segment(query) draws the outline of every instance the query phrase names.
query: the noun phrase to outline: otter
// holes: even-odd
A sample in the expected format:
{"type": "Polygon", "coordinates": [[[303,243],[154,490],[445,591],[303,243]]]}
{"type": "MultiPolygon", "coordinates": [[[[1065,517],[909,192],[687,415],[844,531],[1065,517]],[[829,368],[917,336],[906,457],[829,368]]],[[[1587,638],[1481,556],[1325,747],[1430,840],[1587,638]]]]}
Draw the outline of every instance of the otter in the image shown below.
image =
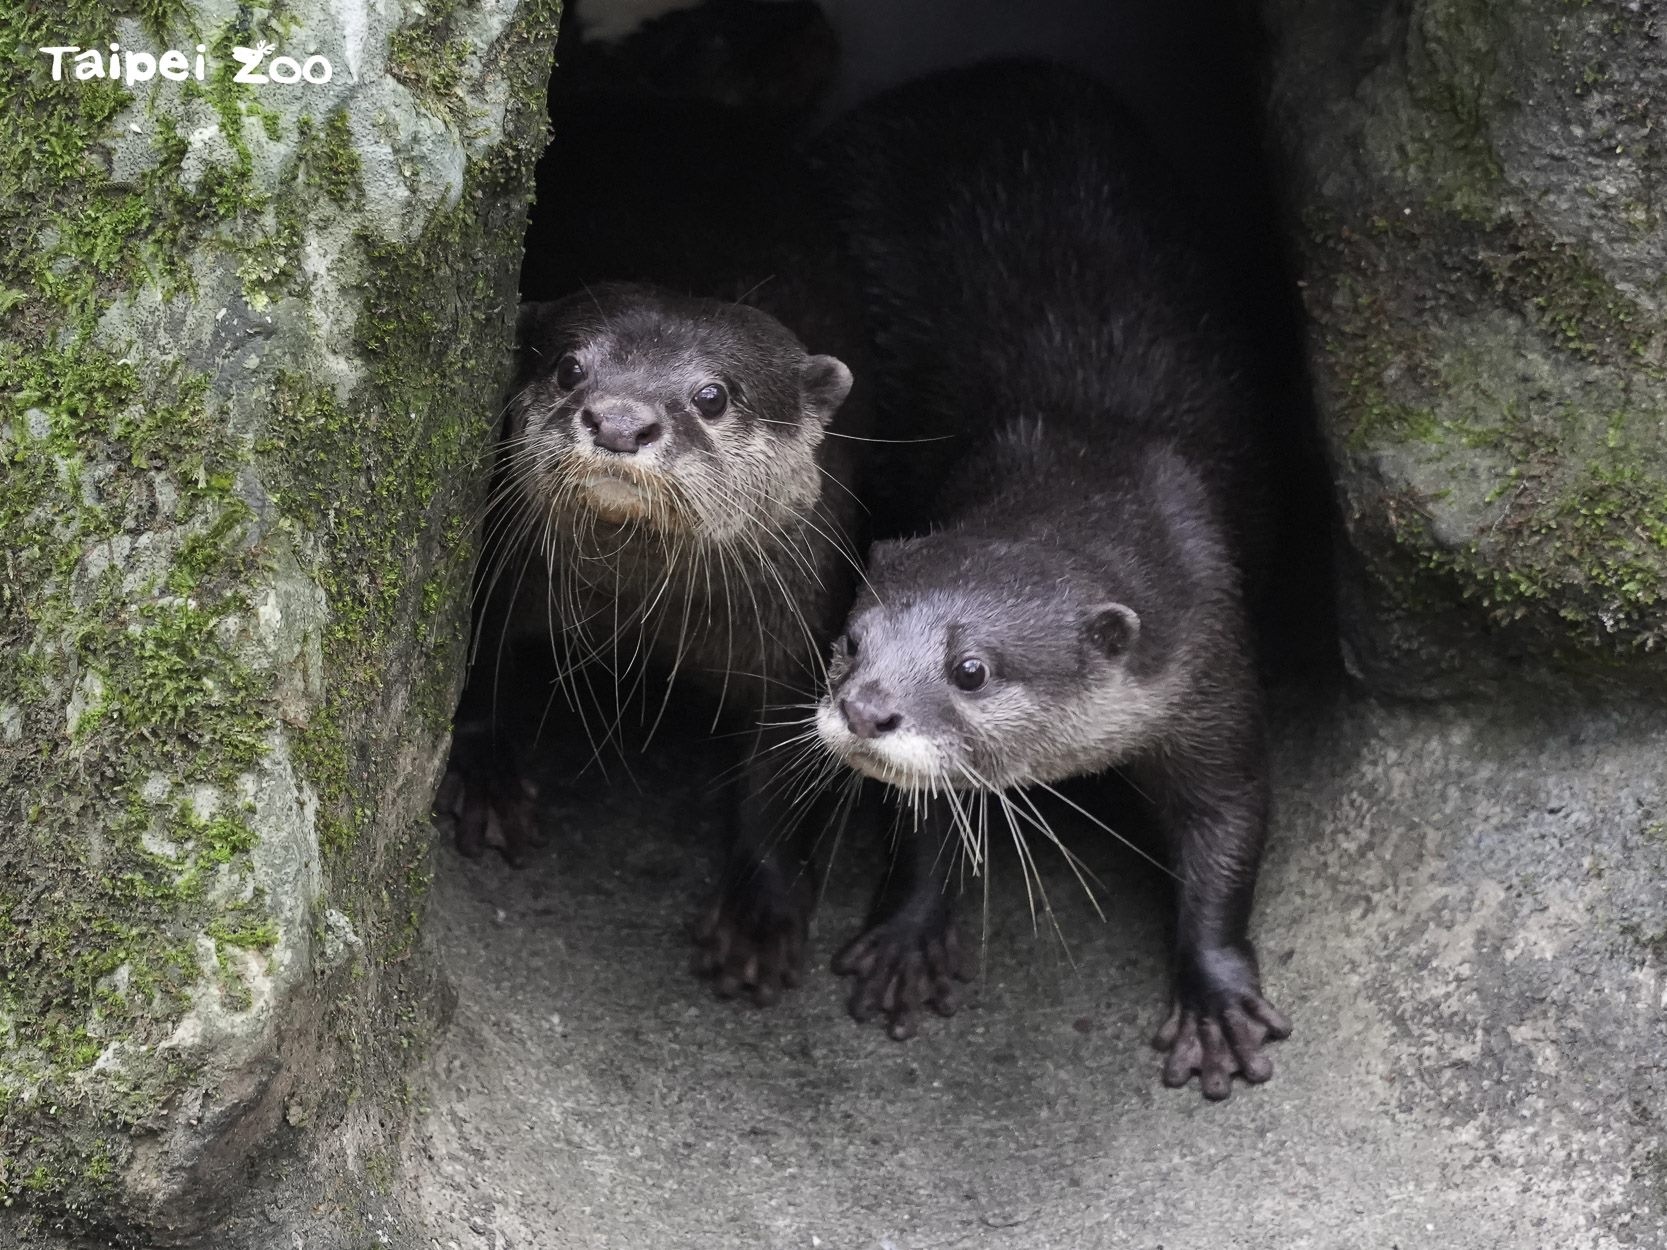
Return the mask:
{"type": "Polygon", "coordinates": [[[875,544],[812,720],[825,749],[913,804],[918,832],[896,889],[834,966],[852,979],[851,1014],[885,1013],[895,1037],[913,1033],[923,1008],[952,1012],[961,964],[945,876],[970,803],[1024,817],[1023,789],[1116,769],[1149,801],[1164,833],[1178,892],[1172,1010],[1157,1034],[1165,1084],[1184,1086],[1196,1072],[1206,1098],[1227,1098],[1235,1074],[1256,1083],[1272,1074],[1265,1043],[1288,1035],[1288,1020],[1265,998],[1247,928],[1268,815],[1262,702],[1245,593],[1261,555],[1260,446],[1271,408],[1235,297],[1222,286],[1198,213],[1115,96],[1088,78],[1050,65],[1011,63],[948,72],[900,89],[858,110],[826,139],[820,158],[841,200],[846,232],[874,329],[876,385],[884,413],[907,412],[922,431],[954,434],[946,484],[915,535],[875,544]]]}
{"type": "Polygon", "coordinates": [[[855,496],[867,418],[860,329],[818,192],[791,150],[792,136],[831,77],[838,47],[815,5],[724,1],[658,17],[620,41],[569,40],[586,25],[581,7],[549,90],[556,135],[540,162],[524,257],[516,374],[500,440],[477,593],[474,666],[454,724],[454,753],[438,806],[454,816],[457,848],[474,856],[493,845],[516,863],[537,832],[529,760],[536,732],[494,712],[497,692],[530,686],[538,649],[553,651],[567,703],[599,753],[618,749],[623,717],[640,715],[650,736],[675,689],[711,704],[709,722],[738,744],[722,885],[697,924],[695,967],[720,992],[768,1002],[797,980],[814,888],[819,810],[788,802],[801,778],[783,776],[784,703],[811,701],[822,678],[824,654],[850,603],[866,522],[855,496]]]}
{"type": "MultiPolygon", "coordinates": [[[[527,305],[521,314],[519,367],[501,439],[495,505],[488,527],[475,667],[456,720],[453,754],[439,806],[455,818],[458,849],[471,856],[494,844],[516,863],[533,837],[532,790],[524,779],[525,752],[492,722],[497,647],[505,637],[548,636],[555,642],[567,699],[601,750],[639,694],[652,714],[680,681],[704,692],[730,727],[751,736],[738,769],[731,840],[720,893],[698,926],[695,968],[725,996],[745,991],[764,1004],[797,981],[815,888],[809,837],[817,826],[789,804],[781,742],[795,731],[779,707],[809,698],[821,681],[823,653],[851,601],[857,568],[856,452],[865,409],[851,370],[838,355],[811,352],[786,324],[760,306],[634,284],[601,284],[563,300],[527,305]]],[[[789,277],[768,287],[778,304],[800,307],[799,324],[825,341],[838,342],[834,301],[805,301],[789,277]]]]}

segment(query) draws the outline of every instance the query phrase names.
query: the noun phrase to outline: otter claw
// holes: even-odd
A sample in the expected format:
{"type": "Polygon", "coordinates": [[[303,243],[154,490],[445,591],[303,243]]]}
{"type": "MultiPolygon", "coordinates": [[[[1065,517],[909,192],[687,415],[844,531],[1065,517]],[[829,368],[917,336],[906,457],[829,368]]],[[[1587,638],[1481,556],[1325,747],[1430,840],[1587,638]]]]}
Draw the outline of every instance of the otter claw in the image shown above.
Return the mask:
{"type": "Polygon", "coordinates": [[[434,804],[435,813],[453,818],[455,846],[468,858],[479,858],[488,846],[496,847],[511,866],[522,867],[529,849],[541,843],[536,821],[537,788],[521,775],[511,753],[495,752],[460,733],[434,804]]]}
{"type": "Polygon", "coordinates": [[[1201,1010],[1177,1002],[1153,1039],[1154,1047],[1168,1052],[1161,1075],[1164,1085],[1174,1088],[1184,1087],[1196,1072],[1203,1096],[1215,1102],[1231,1095],[1232,1077],[1237,1074],[1253,1085],[1267,1081],[1273,1073],[1272,1063],[1262,1048],[1266,1042],[1286,1038],[1292,1029],[1286,1017],[1257,993],[1241,993],[1235,1001],[1201,1010]]]}

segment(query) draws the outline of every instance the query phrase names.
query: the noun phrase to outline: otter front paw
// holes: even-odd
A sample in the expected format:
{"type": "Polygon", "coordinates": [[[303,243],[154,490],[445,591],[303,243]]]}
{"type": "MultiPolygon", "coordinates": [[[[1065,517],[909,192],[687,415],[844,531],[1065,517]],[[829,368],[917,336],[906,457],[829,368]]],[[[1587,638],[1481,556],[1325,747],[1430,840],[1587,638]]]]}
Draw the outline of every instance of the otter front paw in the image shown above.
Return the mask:
{"type": "Polygon", "coordinates": [[[1168,1052],[1161,1075],[1165,1085],[1174,1088],[1185,1086],[1196,1072],[1204,1097],[1219,1101],[1230,1096],[1233,1075],[1242,1076],[1248,1083],[1264,1083],[1272,1074],[1272,1063],[1263,1050],[1264,1043],[1289,1036],[1291,1025],[1285,1016],[1264,998],[1260,990],[1253,957],[1230,950],[1206,952],[1185,969],[1170,1015],[1152,1040],[1155,1047],[1168,1052]]]}
{"type": "Polygon", "coordinates": [[[731,874],[731,881],[715,904],[692,926],[696,948],[690,965],[693,973],[710,981],[719,998],[732,998],[745,991],[759,1007],[773,1005],[784,991],[799,986],[811,911],[814,904],[814,884],[807,869],[790,879],[773,864],[757,864],[748,872],[731,874]]]}
{"type": "Polygon", "coordinates": [[[522,867],[528,850],[540,843],[535,817],[536,787],[522,775],[515,752],[506,746],[492,742],[487,732],[462,728],[456,734],[447,770],[435,799],[435,812],[453,818],[456,849],[467,857],[478,858],[487,846],[496,847],[511,866],[522,867]]]}
{"type": "Polygon", "coordinates": [[[887,1032],[895,1040],[905,1040],[916,1033],[922,1009],[929,1007],[939,1015],[952,1016],[959,1005],[955,982],[967,980],[957,927],[948,919],[925,923],[894,917],[868,930],[845,947],[833,962],[835,973],[855,978],[847,1004],[851,1015],[860,1024],[880,1011],[887,1017],[887,1032]]]}

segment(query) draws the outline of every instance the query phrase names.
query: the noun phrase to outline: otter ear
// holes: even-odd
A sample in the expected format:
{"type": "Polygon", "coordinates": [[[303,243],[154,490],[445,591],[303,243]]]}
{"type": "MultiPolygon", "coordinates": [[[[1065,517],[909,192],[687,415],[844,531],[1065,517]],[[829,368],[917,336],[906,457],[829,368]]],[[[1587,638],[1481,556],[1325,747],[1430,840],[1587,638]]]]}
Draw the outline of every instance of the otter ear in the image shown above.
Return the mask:
{"type": "Polygon", "coordinates": [[[532,301],[522,303],[518,311],[516,327],[516,347],[524,351],[532,345],[547,320],[551,309],[555,308],[555,301],[532,301]]]}
{"type": "Polygon", "coordinates": [[[801,390],[804,410],[825,426],[830,422],[849,393],[854,379],[850,370],[840,359],[826,355],[813,355],[806,359],[801,369],[801,390]]]}
{"type": "Polygon", "coordinates": [[[1109,658],[1115,659],[1129,652],[1134,646],[1140,632],[1140,618],[1134,610],[1122,604],[1112,603],[1099,606],[1089,613],[1084,624],[1084,631],[1089,642],[1109,658]]]}

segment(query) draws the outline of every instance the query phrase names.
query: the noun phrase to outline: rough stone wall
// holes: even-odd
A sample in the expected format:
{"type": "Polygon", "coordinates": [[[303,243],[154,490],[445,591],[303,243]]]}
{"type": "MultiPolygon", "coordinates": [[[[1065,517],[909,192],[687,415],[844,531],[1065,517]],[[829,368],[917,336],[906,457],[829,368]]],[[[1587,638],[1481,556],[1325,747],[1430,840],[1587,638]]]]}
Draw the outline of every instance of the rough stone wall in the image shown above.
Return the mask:
{"type": "MultiPolygon", "coordinates": [[[[268,7],[215,0],[0,3],[0,674],[0,1200],[15,1228],[80,1227],[184,1237],[203,1224],[252,1151],[400,1103],[403,1077],[437,1006],[414,939],[430,869],[427,812],[459,679],[482,458],[505,375],[531,170],[545,139],[544,90],[558,13],[556,0],[298,0],[268,7]],[[70,54],[58,83],[40,46],[203,51],[203,80],[76,81],[70,54]],[[235,46],[330,59],[329,82],[237,84],[235,46]]],[[[372,1179],[390,1167],[392,1133],[360,1134],[344,1165],[372,1179]]]]}
{"type": "Polygon", "coordinates": [[[1522,666],[1655,679],[1667,671],[1667,50],[1667,7],[1655,0],[1349,0],[1266,0],[1274,58],[1274,132],[1286,140],[1311,328],[1311,361],[1349,534],[1344,625],[1352,666],[1376,688],[1424,695],[1477,686],[1522,666]]]}

